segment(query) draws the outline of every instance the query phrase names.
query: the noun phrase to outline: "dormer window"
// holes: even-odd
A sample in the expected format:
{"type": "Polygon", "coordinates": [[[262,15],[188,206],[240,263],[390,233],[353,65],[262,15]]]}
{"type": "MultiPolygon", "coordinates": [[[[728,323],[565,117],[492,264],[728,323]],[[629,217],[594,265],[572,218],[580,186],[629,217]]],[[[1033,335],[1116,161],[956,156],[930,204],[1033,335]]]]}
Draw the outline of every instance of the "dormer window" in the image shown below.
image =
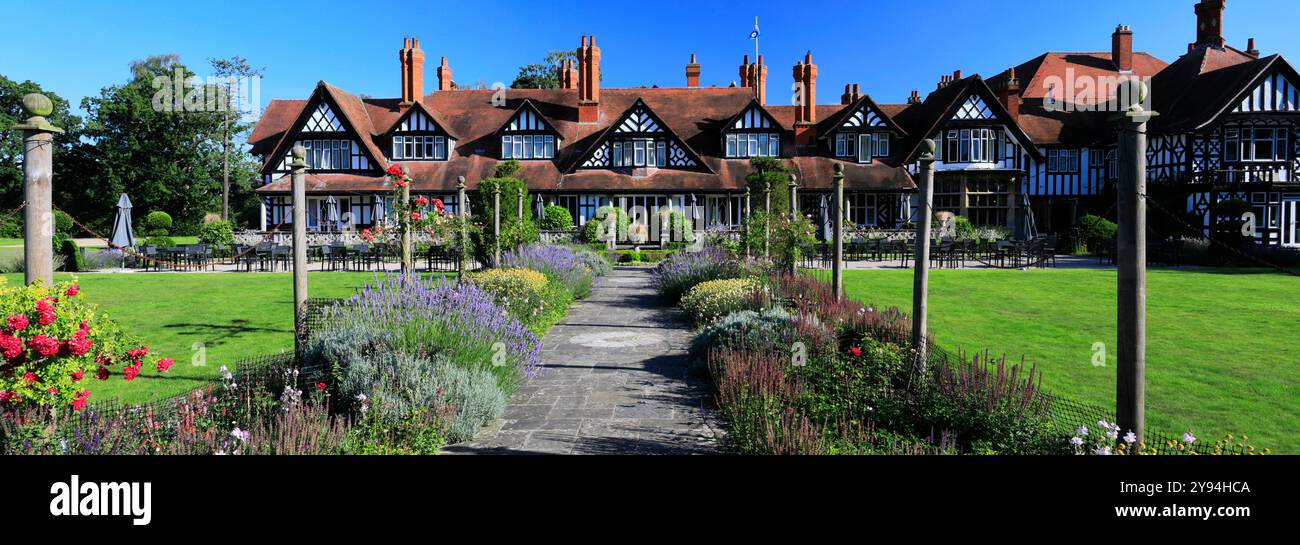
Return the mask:
{"type": "MultiPolygon", "coordinates": [[[[944,161],[948,163],[988,163],[1000,161],[1000,130],[991,128],[973,128],[971,129],[949,130],[945,139],[944,161]]],[[[1078,155],[1075,149],[1075,171],[1077,171],[1078,155]]]]}
{"type": "Polygon", "coordinates": [[[781,128],[760,105],[755,101],[726,125],[724,131],[724,150],[726,158],[781,157],[781,128]]]}
{"type": "Polygon", "coordinates": [[[589,169],[600,168],[630,168],[634,167],[685,168],[698,167],[700,163],[698,156],[678,138],[676,134],[666,128],[642,101],[638,100],[624,113],[603,138],[581,155],[577,162],[577,168],[589,169]]]}
{"type": "Polygon", "coordinates": [[[555,158],[556,150],[561,141],[557,133],[530,102],[525,101],[511,119],[501,130],[501,158],[519,160],[549,160],[555,158]]]}
{"type": "Polygon", "coordinates": [[[628,139],[630,140],[616,141],[612,142],[613,156],[612,167],[662,167],[666,165],[666,144],[663,140],[647,139],[628,139]]]}
{"type": "Polygon", "coordinates": [[[858,133],[854,132],[839,132],[835,134],[834,148],[835,156],[864,163],[868,163],[875,159],[889,158],[891,138],[890,133],[882,132],[858,133]]]}
{"type": "Polygon", "coordinates": [[[394,160],[412,160],[443,161],[448,159],[454,147],[454,141],[423,111],[418,108],[412,108],[411,112],[393,129],[392,144],[390,158],[394,160]]]}

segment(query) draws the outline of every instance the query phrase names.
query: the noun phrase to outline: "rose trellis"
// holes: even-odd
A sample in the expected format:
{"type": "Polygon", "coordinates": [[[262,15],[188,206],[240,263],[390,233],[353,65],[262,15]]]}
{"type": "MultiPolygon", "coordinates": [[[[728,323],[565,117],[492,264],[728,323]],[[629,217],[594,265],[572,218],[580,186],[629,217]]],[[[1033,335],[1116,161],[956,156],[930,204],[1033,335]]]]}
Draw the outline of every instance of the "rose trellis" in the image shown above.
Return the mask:
{"type": "MultiPolygon", "coordinates": [[[[411,197],[411,186],[412,180],[408,168],[393,163],[386,171],[386,183],[391,185],[389,215],[390,225],[395,225],[400,239],[403,270],[411,270],[413,266],[412,235],[416,232],[422,232],[428,235],[434,240],[445,240],[446,235],[454,232],[456,218],[447,212],[444,204],[439,198],[430,199],[424,196],[411,197]]],[[[373,231],[369,229],[362,231],[362,238],[371,242],[384,233],[382,228],[376,227],[373,231]]]]}

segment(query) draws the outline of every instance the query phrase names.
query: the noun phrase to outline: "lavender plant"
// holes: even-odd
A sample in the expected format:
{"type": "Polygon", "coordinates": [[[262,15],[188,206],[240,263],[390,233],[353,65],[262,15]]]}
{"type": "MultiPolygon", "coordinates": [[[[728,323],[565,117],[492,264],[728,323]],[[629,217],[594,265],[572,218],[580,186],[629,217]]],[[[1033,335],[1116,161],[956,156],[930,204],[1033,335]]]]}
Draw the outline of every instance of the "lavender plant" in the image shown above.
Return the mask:
{"type": "Polygon", "coordinates": [[[515,249],[503,253],[499,267],[504,268],[520,268],[533,270],[545,274],[552,282],[556,282],[566,287],[573,295],[575,299],[583,299],[590,294],[593,278],[593,271],[585,262],[568,247],[552,245],[534,244],[520,246],[515,249]]]}
{"type": "Polygon", "coordinates": [[[727,251],[717,248],[708,248],[699,252],[682,252],[671,255],[657,266],[652,277],[653,284],[667,304],[676,305],[688,290],[696,285],[706,281],[747,277],[758,270],[757,264],[733,258],[727,251]]]}

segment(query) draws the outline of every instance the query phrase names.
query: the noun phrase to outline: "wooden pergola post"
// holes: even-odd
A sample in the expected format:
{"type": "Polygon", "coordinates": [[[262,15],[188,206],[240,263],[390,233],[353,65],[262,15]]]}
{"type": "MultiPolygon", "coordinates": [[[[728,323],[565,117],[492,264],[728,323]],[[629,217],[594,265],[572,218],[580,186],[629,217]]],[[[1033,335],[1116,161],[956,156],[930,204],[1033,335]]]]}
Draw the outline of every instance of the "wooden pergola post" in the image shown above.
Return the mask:
{"type": "Polygon", "coordinates": [[[834,200],[832,209],[833,219],[833,228],[832,283],[834,293],[837,300],[842,299],[844,294],[843,279],[843,265],[844,249],[843,245],[844,233],[844,168],[842,164],[837,162],[834,166],[833,185],[834,200]]]}
{"type": "Polygon", "coordinates": [[[493,260],[492,267],[498,267],[500,260],[500,188],[499,184],[494,184],[493,189],[493,230],[494,238],[493,260]]]}
{"type": "Polygon", "coordinates": [[[928,277],[930,261],[930,246],[934,181],[935,144],[933,140],[927,139],[921,143],[921,154],[918,158],[920,169],[920,200],[917,213],[917,223],[913,299],[912,326],[912,344],[916,354],[918,376],[924,372],[928,355],[928,277]]]}
{"type": "Polygon", "coordinates": [[[306,156],[306,149],[300,145],[296,145],[291,149],[292,161],[289,166],[291,170],[292,212],[293,284],[295,347],[295,354],[300,358],[306,350],[308,282],[306,211],[307,206],[305,190],[306,156]]]}
{"type": "Polygon", "coordinates": [[[37,93],[25,94],[21,102],[28,119],[12,128],[22,131],[24,144],[23,166],[24,174],[24,197],[26,204],[24,212],[24,264],[25,284],[30,285],[39,281],[48,286],[53,284],[53,236],[55,227],[52,202],[52,160],[53,134],[62,133],[63,129],[54,126],[45,118],[53,112],[53,103],[47,96],[37,93]]]}
{"type": "MultiPolygon", "coordinates": [[[[408,274],[413,271],[413,244],[411,226],[411,217],[399,218],[402,226],[401,239],[402,265],[402,272],[408,274]]],[[[410,182],[402,187],[401,196],[401,200],[404,210],[410,211],[410,182]]],[[[409,177],[409,167],[402,166],[403,177],[409,177]]]]}
{"type": "MultiPolygon", "coordinates": [[[[798,202],[798,187],[797,178],[794,174],[790,174],[788,180],[788,185],[790,200],[790,219],[793,224],[799,221],[800,217],[800,208],[798,202]]],[[[790,272],[792,275],[797,274],[798,268],[798,259],[796,258],[791,262],[790,272]]]]}
{"type": "MultiPolygon", "coordinates": [[[[745,220],[752,216],[751,197],[751,189],[746,182],[745,195],[744,216],[745,220]]],[[[742,220],[742,224],[744,233],[743,238],[743,244],[745,251],[745,257],[749,258],[751,254],[748,237],[750,233],[749,228],[749,223],[742,220]]]]}
{"type": "Polygon", "coordinates": [[[1146,176],[1147,122],[1158,114],[1144,109],[1141,105],[1149,90],[1140,82],[1131,79],[1125,96],[1132,101],[1127,111],[1117,118],[1120,124],[1119,161],[1120,177],[1117,194],[1117,342],[1116,423],[1124,430],[1132,431],[1139,439],[1144,437],[1145,402],[1146,284],[1146,176]]]}
{"type": "Polygon", "coordinates": [[[468,254],[468,243],[469,245],[467,225],[469,218],[469,212],[467,204],[466,181],[465,176],[459,176],[457,180],[457,203],[458,215],[461,220],[460,227],[459,254],[457,263],[458,281],[464,282],[467,268],[468,254]]]}

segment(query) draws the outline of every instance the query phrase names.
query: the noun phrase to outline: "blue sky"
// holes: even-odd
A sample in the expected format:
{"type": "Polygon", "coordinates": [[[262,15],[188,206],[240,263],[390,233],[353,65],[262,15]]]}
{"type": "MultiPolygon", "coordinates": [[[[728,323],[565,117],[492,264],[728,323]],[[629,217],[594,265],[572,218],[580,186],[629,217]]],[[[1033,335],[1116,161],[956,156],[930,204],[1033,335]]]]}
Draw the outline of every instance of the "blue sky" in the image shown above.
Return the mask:
{"type": "MultiPolygon", "coordinates": [[[[604,86],[684,86],[684,66],[693,51],[703,65],[702,84],[725,86],[736,80],[741,56],[755,50],[748,35],[758,15],[762,31],[760,46],[769,67],[769,103],[789,104],[790,67],[809,49],[819,67],[819,103],[835,103],[845,83],[857,82],[879,102],[901,103],[914,87],[924,94],[933,89],[940,75],[958,69],[990,75],[1046,51],[1108,51],[1114,25],[1125,22],[1135,30],[1135,48],[1173,62],[1194,38],[1193,0],[1092,0],[1081,2],[1003,0],[995,2],[960,0],[757,1],[541,2],[477,0],[473,2],[375,2],[319,0],[308,2],[105,2],[48,0],[41,5],[51,17],[10,22],[0,37],[0,74],[16,80],[31,79],[73,101],[128,78],[128,62],[155,53],[176,53],[201,74],[207,74],[207,58],[241,55],[265,70],[260,99],[305,97],[318,80],[326,80],[355,93],[387,97],[399,95],[398,50],[404,35],[418,36],[426,53],[426,91],[435,87],[434,65],[446,55],[460,84],[511,82],[519,65],[539,61],[548,50],[576,48],[582,34],[594,34],[603,53],[604,86]],[[47,45],[28,50],[34,35],[47,45]]],[[[1256,36],[1261,51],[1300,59],[1300,37],[1293,30],[1300,6],[1295,0],[1230,0],[1224,29],[1229,43],[1244,50],[1247,38],[1256,36]]],[[[0,0],[12,12],[21,12],[28,0],[0,0]]]]}

